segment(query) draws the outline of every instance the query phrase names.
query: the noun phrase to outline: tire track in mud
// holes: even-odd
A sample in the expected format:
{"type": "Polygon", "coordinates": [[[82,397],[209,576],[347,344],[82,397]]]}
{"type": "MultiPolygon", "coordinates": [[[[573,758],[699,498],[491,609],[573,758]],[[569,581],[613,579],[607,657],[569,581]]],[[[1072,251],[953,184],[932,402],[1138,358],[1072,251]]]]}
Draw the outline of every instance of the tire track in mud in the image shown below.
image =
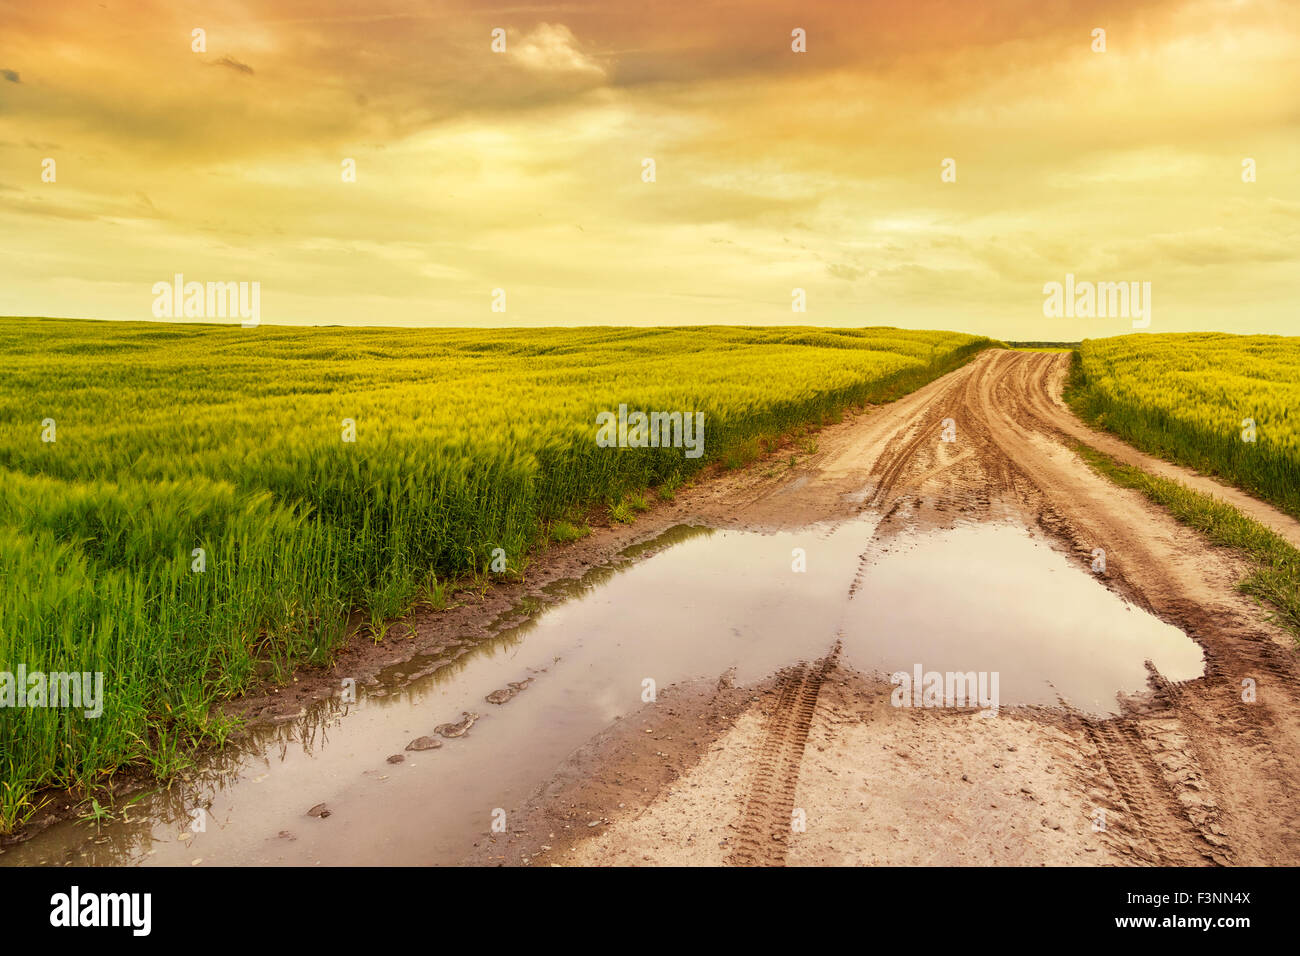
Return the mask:
{"type": "Polygon", "coordinates": [[[1206,672],[1203,678],[1183,684],[1172,684],[1161,677],[1154,681],[1159,696],[1191,731],[1192,747],[1199,753],[1221,738],[1230,738],[1247,759],[1236,754],[1218,770],[1220,779],[1250,776],[1267,789],[1266,798],[1257,800],[1257,807],[1267,806],[1267,813],[1253,824],[1248,820],[1224,821],[1223,826],[1214,828],[1216,834],[1245,831],[1255,845],[1249,848],[1255,859],[1281,857],[1293,864],[1300,859],[1300,783],[1297,779],[1296,756],[1279,749],[1278,737],[1295,739],[1300,708],[1300,678],[1293,658],[1273,643],[1247,637],[1227,646],[1225,642],[1215,642],[1206,648],[1206,672]],[[1259,702],[1244,702],[1242,680],[1248,678],[1253,681],[1259,702]]]}
{"type": "Polygon", "coordinates": [[[995,500],[1010,497],[1020,473],[1011,456],[1001,454],[977,399],[982,367],[988,362],[983,357],[952,376],[954,381],[933,398],[919,414],[915,434],[904,443],[884,448],[870,471],[877,484],[870,504],[881,509],[892,503],[891,514],[899,502],[907,498],[919,499],[925,482],[942,477],[948,482],[930,505],[941,514],[956,505],[959,514],[981,518],[991,514],[995,500]],[[950,418],[955,426],[955,442],[940,442],[939,424],[950,418]],[[927,439],[933,442],[933,447],[927,447],[927,439]]]}
{"type": "Polygon", "coordinates": [[[800,664],[783,671],[779,680],[776,704],[767,717],[767,725],[751,777],[744,812],[738,824],[737,845],[726,861],[733,866],[784,866],[792,825],[795,791],[804,750],[822,685],[836,665],[841,647],[838,642],[828,655],[812,665],[800,664]]]}
{"type": "Polygon", "coordinates": [[[912,434],[895,447],[887,446],[877,462],[872,474],[877,486],[868,503],[873,507],[880,507],[895,488],[905,470],[919,459],[919,453],[924,447],[927,440],[938,442],[939,436],[934,426],[945,418],[954,417],[948,410],[957,386],[955,382],[947,386],[927,405],[918,421],[913,424],[912,434]]]}
{"type": "Polygon", "coordinates": [[[1223,849],[1214,846],[1187,814],[1176,793],[1170,788],[1143,739],[1137,723],[1124,717],[1106,720],[1086,720],[1084,726],[1120,796],[1129,819],[1121,821],[1123,830],[1143,843],[1145,848],[1134,842],[1131,846],[1148,865],[1183,866],[1210,864],[1227,865],[1232,862],[1223,849]]]}

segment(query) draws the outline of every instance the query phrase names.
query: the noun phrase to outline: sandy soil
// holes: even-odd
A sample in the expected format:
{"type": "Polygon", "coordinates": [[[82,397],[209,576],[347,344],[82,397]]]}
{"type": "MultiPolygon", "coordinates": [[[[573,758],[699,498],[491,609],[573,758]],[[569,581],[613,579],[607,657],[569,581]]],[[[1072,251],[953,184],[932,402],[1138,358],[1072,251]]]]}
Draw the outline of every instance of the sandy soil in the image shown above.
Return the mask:
{"type": "MultiPolygon", "coordinates": [[[[677,507],[735,527],[776,528],[850,517],[868,507],[885,513],[878,537],[917,523],[936,527],[1014,515],[1051,535],[1086,565],[1097,546],[1107,551],[1107,586],[1194,637],[1206,653],[1206,676],[1175,686],[1152,670],[1149,692],[1127,702],[1125,714],[1107,721],[1051,709],[1005,708],[993,719],[973,712],[892,708],[887,684],[841,667],[835,654],[791,667],[758,687],[674,687],[641,714],[593,741],[525,809],[527,823],[506,837],[486,839],[468,863],[797,865],[846,864],[1056,864],[1223,865],[1300,863],[1300,698],[1294,643],[1233,585],[1246,573],[1237,556],[1208,544],[1137,493],[1116,487],[1089,469],[1065,444],[1071,437],[1205,490],[1220,490],[1216,483],[1147,457],[1083,426],[1060,401],[1068,355],[993,351],[898,402],[821,431],[819,452],[794,473],[771,481],[733,475],[677,507]],[[945,418],[957,426],[956,442],[939,441],[945,418]],[[1256,683],[1257,700],[1243,702],[1242,681],[1256,683]]],[[[1221,495],[1289,537],[1297,531],[1294,520],[1235,491],[1221,495]]]]}

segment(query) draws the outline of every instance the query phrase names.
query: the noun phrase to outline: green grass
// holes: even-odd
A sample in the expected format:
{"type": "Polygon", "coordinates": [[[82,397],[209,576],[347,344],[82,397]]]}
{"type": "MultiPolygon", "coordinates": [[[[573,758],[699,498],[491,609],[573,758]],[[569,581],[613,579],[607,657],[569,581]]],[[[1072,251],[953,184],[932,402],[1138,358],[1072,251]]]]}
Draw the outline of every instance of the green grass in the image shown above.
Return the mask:
{"type": "Polygon", "coordinates": [[[1152,475],[1139,468],[1122,463],[1088,445],[1076,442],[1074,448],[1089,465],[1118,485],[1140,491],[1183,523],[1199,531],[1214,543],[1235,549],[1249,560],[1254,569],[1238,586],[1243,592],[1253,595],[1273,609],[1275,619],[1300,641],[1300,551],[1274,532],[1224,502],[1172,480],[1152,475]]]}
{"type": "Polygon", "coordinates": [[[549,539],[556,543],[566,543],[582,539],[590,534],[592,529],[586,525],[582,525],[563,520],[556,520],[549,526],[549,539]]]}
{"type": "Polygon", "coordinates": [[[417,589],[416,604],[432,610],[442,610],[447,607],[451,591],[451,586],[449,582],[440,580],[435,572],[430,571],[426,574],[417,589]]]}
{"type": "Polygon", "coordinates": [[[677,491],[683,486],[684,480],[680,473],[673,473],[656,487],[656,493],[659,498],[664,501],[670,501],[674,500],[677,491]]]}
{"type": "Polygon", "coordinates": [[[0,832],[29,818],[41,787],[94,789],[108,772],[131,764],[170,774],[194,748],[230,734],[214,703],[291,674],[298,665],[329,663],[356,611],[370,640],[386,640],[392,619],[414,604],[445,605],[447,582],[469,577],[487,588],[494,549],[504,549],[512,575],[522,574],[530,551],[567,532],[561,523],[610,502],[612,520],[632,520],[651,486],[670,496],[677,484],[769,436],[833,419],[845,406],[890,401],[959,366],[993,342],[957,333],[889,329],[603,328],[519,330],[237,327],[0,318],[0,669],[104,672],[104,715],[94,720],[57,708],[0,708],[0,832]],[[595,443],[595,414],[622,404],[632,409],[703,411],[706,423],[704,455],[687,459],[680,448],[602,448],[595,443]],[[55,442],[41,441],[46,418],[58,425],[55,442]],[[195,548],[205,553],[204,570],[193,570],[195,548]]]}
{"type": "Polygon", "coordinates": [[[723,467],[729,470],[744,468],[753,463],[762,454],[758,438],[753,438],[728,450],[723,459],[723,467]]]}

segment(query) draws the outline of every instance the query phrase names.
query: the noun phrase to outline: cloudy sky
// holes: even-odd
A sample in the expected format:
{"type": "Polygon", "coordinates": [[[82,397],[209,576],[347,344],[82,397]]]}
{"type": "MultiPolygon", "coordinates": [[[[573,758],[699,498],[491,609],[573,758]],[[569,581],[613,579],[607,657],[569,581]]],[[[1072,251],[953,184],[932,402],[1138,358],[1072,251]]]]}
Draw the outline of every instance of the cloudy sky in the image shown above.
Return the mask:
{"type": "Polygon", "coordinates": [[[493,325],[748,323],[953,328],[1018,339],[1072,339],[1130,331],[1128,318],[1045,318],[1043,284],[1063,280],[1151,282],[1152,331],[1207,330],[1300,333],[1300,7],[1294,0],[868,0],[812,3],[692,0],[492,4],[491,0],[267,0],[253,3],[0,1],[0,314],[152,319],[153,284],[181,272],[188,281],[260,281],[262,323],[493,325]],[[791,312],[792,289],[806,290],[807,312],[791,312]],[[505,289],[506,313],[492,312],[493,289],[505,289]],[[794,29],[806,31],[806,53],[792,50],[794,29]],[[1243,160],[1254,160],[1256,182],[1243,182],[1243,160]],[[493,52],[493,30],[504,29],[505,51],[493,52]],[[954,160],[955,183],[942,178],[944,160],[954,160]]]}

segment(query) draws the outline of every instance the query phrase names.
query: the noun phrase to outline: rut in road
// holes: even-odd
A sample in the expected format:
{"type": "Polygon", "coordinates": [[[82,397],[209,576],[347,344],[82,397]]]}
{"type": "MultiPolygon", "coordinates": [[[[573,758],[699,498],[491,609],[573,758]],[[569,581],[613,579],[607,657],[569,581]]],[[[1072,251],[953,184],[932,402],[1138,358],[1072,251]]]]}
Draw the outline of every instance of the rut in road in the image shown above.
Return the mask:
{"type": "Polygon", "coordinates": [[[731,865],[754,866],[780,866],[784,864],[792,828],[795,788],[806,742],[822,684],[835,666],[842,646],[837,642],[829,655],[812,665],[802,664],[786,669],[779,677],[775,705],[768,715],[762,743],[751,775],[744,812],[738,824],[737,844],[728,860],[731,865]]]}
{"type": "MultiPolygon", "coordinates": [[[[1181,866],[1204,864],[1229,865],[1232,859],[1221,849],[1212,845],[1191,821],[1178,801],[1176,793],[1165,784],[1160,770],[1143,741],[1135,721],[1118,719],[1088,721],[1085,726],[1122,798],[1123,806],[1117,824],[1122,829],[1128,827],[1128,835],[1143,861],[1152,865],[1181,866]]],[[[1116,825],[1114,814],[1107,826],[1116,825]]]]}

